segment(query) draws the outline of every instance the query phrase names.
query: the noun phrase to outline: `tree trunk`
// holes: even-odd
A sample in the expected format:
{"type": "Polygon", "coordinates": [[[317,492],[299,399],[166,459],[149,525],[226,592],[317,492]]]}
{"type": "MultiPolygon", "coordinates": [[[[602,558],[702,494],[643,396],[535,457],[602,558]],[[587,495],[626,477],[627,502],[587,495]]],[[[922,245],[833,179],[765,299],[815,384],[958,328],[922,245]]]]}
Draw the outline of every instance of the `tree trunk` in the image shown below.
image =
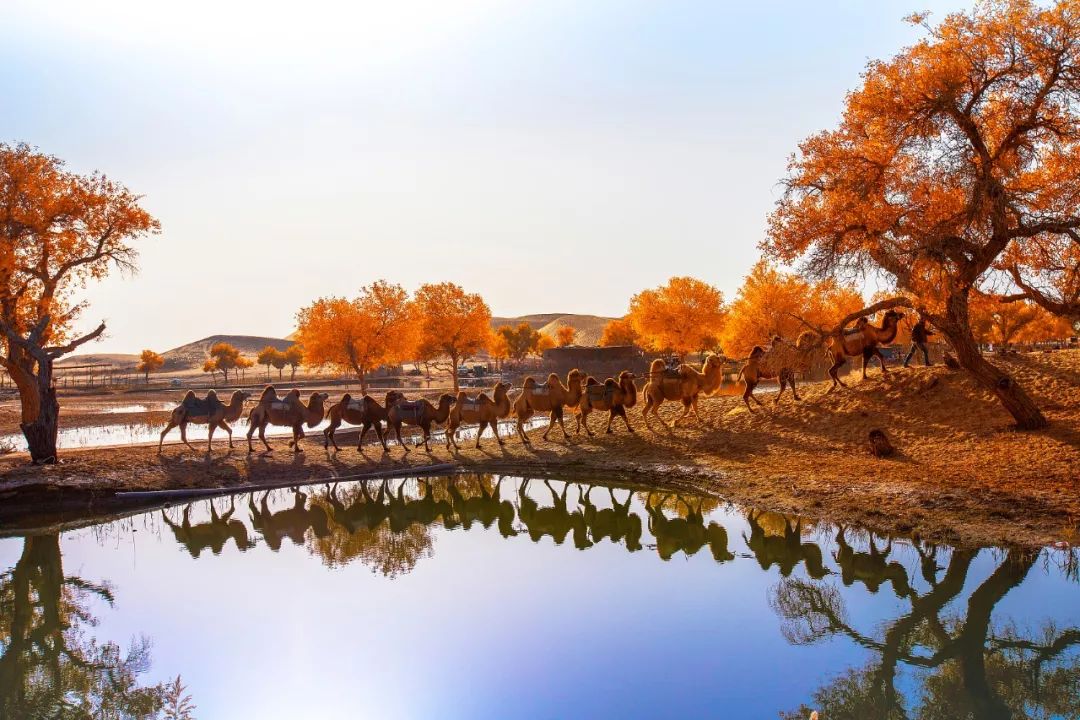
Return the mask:
{"type": "Polygon", "coordinates": [[[1048,422],[1028,394],[1008,375],[983,357],[970,330],[967,292],[954,292],[948,297],[945,322],[935,322],[953,345],[960,365],[966,370],[983,386],[992,391],[1016,421],[1018,428],[1027,430],[1045,428],[1048,422]]]}
{"type": "Polygon", "coordinates": [[[291,366],[291,373],[290,382],[295,381],[296,368],[295,366],[291,366]]]}
{"type": "Polygon", "coordinates": [[[279,381],[283,379],[283,368],[278,368],[279,370],[279,381]]]}
{"type": "Polygon", "coordinates": [[[7,364],[8,371],[19,390],[22,403],[22,420],[20,427],[27,442],[32,462],[36,464],[46,464],[55,463],[57,459],[57,437],[60,408],[52,382],[52,360],[39,364],[27,354],[17,360],[7,364]],[[38,371],[36,375],[32,372],[36,363],[38,371]]]}
{"type": "Polygon", "coordinates": [[[450,357],[451,361],[452,371],[453,392],[455,397],[459,391],[459,384],[458,361],[459,357],[452,353],[450,357]]]}

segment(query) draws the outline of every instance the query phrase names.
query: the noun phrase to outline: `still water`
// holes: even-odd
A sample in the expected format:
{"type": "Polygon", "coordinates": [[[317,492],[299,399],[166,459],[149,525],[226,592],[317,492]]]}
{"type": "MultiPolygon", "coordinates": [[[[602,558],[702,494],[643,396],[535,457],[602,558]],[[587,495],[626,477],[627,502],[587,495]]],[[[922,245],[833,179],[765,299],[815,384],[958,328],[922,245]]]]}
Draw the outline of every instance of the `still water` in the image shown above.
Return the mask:
{"type": "Polygon", "coordinates": [[[502,718],[637,717],[806,718],[812,708],[829,718],[1080,718],[1080,592],[1075,551],[960,550],[750,510],[691,495],[485,475],[455,478],[357,482],[205,500],[73,529],[0,539],[0,717],[159,717],[163,698],[188,701],[196,718],[502,718]]]}

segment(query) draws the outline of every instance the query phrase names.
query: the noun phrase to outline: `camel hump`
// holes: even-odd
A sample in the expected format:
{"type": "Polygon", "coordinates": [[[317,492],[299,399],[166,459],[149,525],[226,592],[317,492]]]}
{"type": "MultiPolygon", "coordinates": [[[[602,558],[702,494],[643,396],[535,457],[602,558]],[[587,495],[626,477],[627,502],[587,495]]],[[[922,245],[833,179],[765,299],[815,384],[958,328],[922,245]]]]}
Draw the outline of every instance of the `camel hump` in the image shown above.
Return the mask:
{"type": "Polygon", "coordinates": [[[765,353],[765,349],[759,345],[758,346],[754,346],[749,355],[749,359],[756,359],[761,357],[765,353]]]}
{"type": "Polygon", "coordinates": [[[591,376],[588,376],[585,382],[586,386],[591,386],[598,385],[599,381],[595,378],[591,376]]]}
{"type": "Polygon", "coordinates": [[[265,387],[260,396],[259,403],[263,402],[268,399],[276,398],[276,390],[273,385],[269,385],[265,387]]]}
{"type": "Polygon", "coordinates": [[[193,390],[189,390],[184,396],[181,401],[181,405],[187,405],[189,401],[193,401],[197,398],[193,390]]]}
{"type": "Polygon", "coordinates": [[[536,388],[537,383],[534,377],[530,376],[525,378],[523,384],[523,388],[536,388]]]}

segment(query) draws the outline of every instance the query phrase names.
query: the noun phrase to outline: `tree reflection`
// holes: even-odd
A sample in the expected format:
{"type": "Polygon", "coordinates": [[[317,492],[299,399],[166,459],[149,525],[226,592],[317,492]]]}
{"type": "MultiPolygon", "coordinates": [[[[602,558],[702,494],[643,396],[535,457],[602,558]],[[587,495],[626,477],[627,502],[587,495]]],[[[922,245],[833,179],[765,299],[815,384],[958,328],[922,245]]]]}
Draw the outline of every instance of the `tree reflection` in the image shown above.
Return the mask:
{"type": "MultiPolygon", "coordinates": [[[[996,626],[990,621],[995,605],[1026,578],[1040,553],[1012,549],[1001,556],[993,572],[968,595],[966,607],[950,611],[963,592],[976,552],[960,549],[953,551],[942,575],[926,549],[921,547],[923,575],[929,587],[924,593],[917,592],[909,581],[895,582],[896,565],[876,561],[860,567],[861,579],[872,591],[889,579],[898,597],[909,605],[909,611],[873,634],[858,630],[848,618],[842,595],[834,585],[797,578],[784,579],[775,589],[770,603],[783,620],[783,632],[793,644],[809,644],[834,636],[843,636],[872,652],[873,659],[864,667],[848,671],[814,693],[814,706],[826,718],[920,718],[926,720],[962,718],[1030,718],[1075,717],[1080,715],[1080,658],[1070,649],[1080,642],[1080,633],[1075,628],[1062,632],[1047,624],[1036,637],[1011,626],[996,626]],[[902,667],[909,667],[923,676],[920,696],[913,699],[910,711],[896,683],[902,667]]],[[[805,706],[784,717],[805,719],[811,709],[805,706]]]]}
{"type": "Polygon", "coordinates": [[[58,534],[24,537],[22,554],[14,567],[0,576],[0,642],[3,652],[0,658],[0,717],[9,718],[153,718],[162,707],[164,695],[163,686],[139,686],[138,677],[150,667],[150,643],[145,637],[133,642],[125,653],[114,643],[99,644],[87,631],[98,622],[89,609],[95,600],[113,604],[113,592],[106,584],[97,584],[64,574],[58,534]]]}

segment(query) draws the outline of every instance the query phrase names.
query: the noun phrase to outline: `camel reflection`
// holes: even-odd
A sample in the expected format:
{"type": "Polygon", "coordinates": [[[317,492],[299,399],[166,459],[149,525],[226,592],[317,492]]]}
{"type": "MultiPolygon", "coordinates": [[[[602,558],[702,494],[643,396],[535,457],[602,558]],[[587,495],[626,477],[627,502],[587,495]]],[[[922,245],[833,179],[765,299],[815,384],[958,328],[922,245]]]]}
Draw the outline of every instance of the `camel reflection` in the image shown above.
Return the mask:
{"type": "Polygon", "coordinates": [[[264,493],[260,506],[256,507],[254,500],[255,492],[249,496],[249,508],[252,526],[264,539],[268,547],[275,552],[281,549],[283,539],[287,537],[297,546],[304,547],[307,530],[311,529],[316,537],[324,537],[329,531],[325,509],[318,506],[307,507],[307,495],[299,490],[293,489],[293,506],[276,512],[271,512],[268,503],[270,491],[264,493]]]}
{"type": "Polygon", "coordinates": [[[844,527],[839,525],[836,540],[839,546],[833,556],[841,570],[841,577],[845,586],[850,586],[856,581],[861,582],[872,593],[876,593],[884,582],[891,582],[896,595],[901,598],[911,592],[906,569],[896,561],[887,561],[892,549],[892,541],[889,539],[884,550],[878,550],[874,536],[870,535],[868,552],[856,552],[846,540],[844,527]]]}
{"type": "Polygon", "coordinates": [[[722,525],[712,522],[705,527],[702,509],[703,498],[698,498],[697,508],[680,495],[673,496],[677,511],[680,504],[684,507],[683,516],[669,517],[662,511],[671,496],[667,495],[660,498],[659,502],[654,502],[653,493],[649,493],[645,504],[649,519],[649,530],[655,538],[659,556],[664,560],[669,560],[680,550],[688,557],[692,556],[708,544],[715,560],[720,563],[732,560],[735,556],[728,551],[728,538],[726,530],[722,525]]]}
{"type": "Polygon", "coordinates": [[[757,512],[751,510],[747,515],[747,522],[750,529],[750,536],[743,535],[744,540],[763,570],[769,570],[773,564],[777,565],[782,576],[787,577],[802,562],[809,576],[816,579],[824,578],[829,572],[824,565],[822,552],[818,544],[803,541],[802,518],[795,519],[794,525],[789,517],[775,513],[757,512]],[[778,532],[767,532],[766,524],[776,524],[782,522],[778,532]]]}
{"type": "Polygon", "coordinates": [[[916,591],[909,577],[898,578],[904,566],[887,560],[889,549],[879,551],[871,544],[870,553],[856,553],[842,545],[836,556],[851,559],[851,576],[875,590],[887,580],[910,609],[874,633],[864,633],[849,623],[843,597],[833,584],[793,578],[781,581],[769,602],[784,622],[783,631],[792,644],[812,644],[834,636],[844,636],[873,653],[866,667],[850,669],[816,692],[812,704],[786,714],[784,718],[805,718],[813,708],[825,717],[874,718],[1028,718],[1080,716],[1080,656],[1071,649],[1080,645],[1080,629],[1059,630],[1049,623],[1037,633],[1006,622],[992,623],[994,607],[1025,580],[1041,553],[1021,550],[987,551],[995,569],[961,601],[978,550],[954,549],[945,568],[938,567],[936,550],[916,545],[926,591],[916,591]],[[920,670],[921,692],[911,693],[912,708],[895,685],[903,666],[920,670]],[[862,560],[857,570],[854,563],[861,554],[862,560]]]}
{"type": "Polygon", "coordinates": [[[518,533],[514,527],[515,509],[511,501],[501,499],[501,482],[492,480],[491,475],[481,475],[464,481],[466,491],[464,495],[457,479],[451,479],[447,484],[447,491],[451,499],[451,513],[443,516],[444,525],[449,528],[459,525],[465,530],[469,530],[475,521],[486,529],[497,523],[497,527],[503,538],[515,537],[518,533]]]}
{"type": "Polygon", "coordinates": [[[579,502],[583,507],[583,517],[593,543],[598,543],[606,538],[616,545],[623,543],[629,552],[635,552],[641,549],[642,521],[639,515],[631,511],[634,494],[628,490],[625,501],[621,503],[617,501],[613,487],[607,487],[612,507],[599,509],[592,503],[591,493],[595,486],[591,486],[580,495],[579,502]]]}
{"type": "Polygon", "coordinates": [[[219,517],[214,502],[210,502],[210,521],[192,525],[190,518],[191,504],[183,509],[181,523],[177,524],[162,510],[162,519],[172,531],[177,542],[186,547],[192,558],[198,559],[203,550],[210,549],[214,555],[219,555],[229,539],[233,539],[237,548],[242,552],[254,547],[255,543],[249,539],[247,528],[243,522],[232,517],[235,511],[235,499],[230,497],[230,509],[219,517]]]}
{"type": "Polygon", "coordinates": [[[544,536],[550,536],[558,546],[565,541],[567,535],[572,532],[575,547],[582,550],[592,546],[593,542],[589,538],[584,516],[580,510],[569,512],[567,498],[569,483],[565,483],[561,494],[557,492],[546,478],[543,482],[550,492],[552,500],[552,506],[540,506],[528,493],[529,479],[522,483],[519,487],[518,497],[519,501],[518,512],[519,519],[525,525],[532,540],[538,543],[544,536]]]}

